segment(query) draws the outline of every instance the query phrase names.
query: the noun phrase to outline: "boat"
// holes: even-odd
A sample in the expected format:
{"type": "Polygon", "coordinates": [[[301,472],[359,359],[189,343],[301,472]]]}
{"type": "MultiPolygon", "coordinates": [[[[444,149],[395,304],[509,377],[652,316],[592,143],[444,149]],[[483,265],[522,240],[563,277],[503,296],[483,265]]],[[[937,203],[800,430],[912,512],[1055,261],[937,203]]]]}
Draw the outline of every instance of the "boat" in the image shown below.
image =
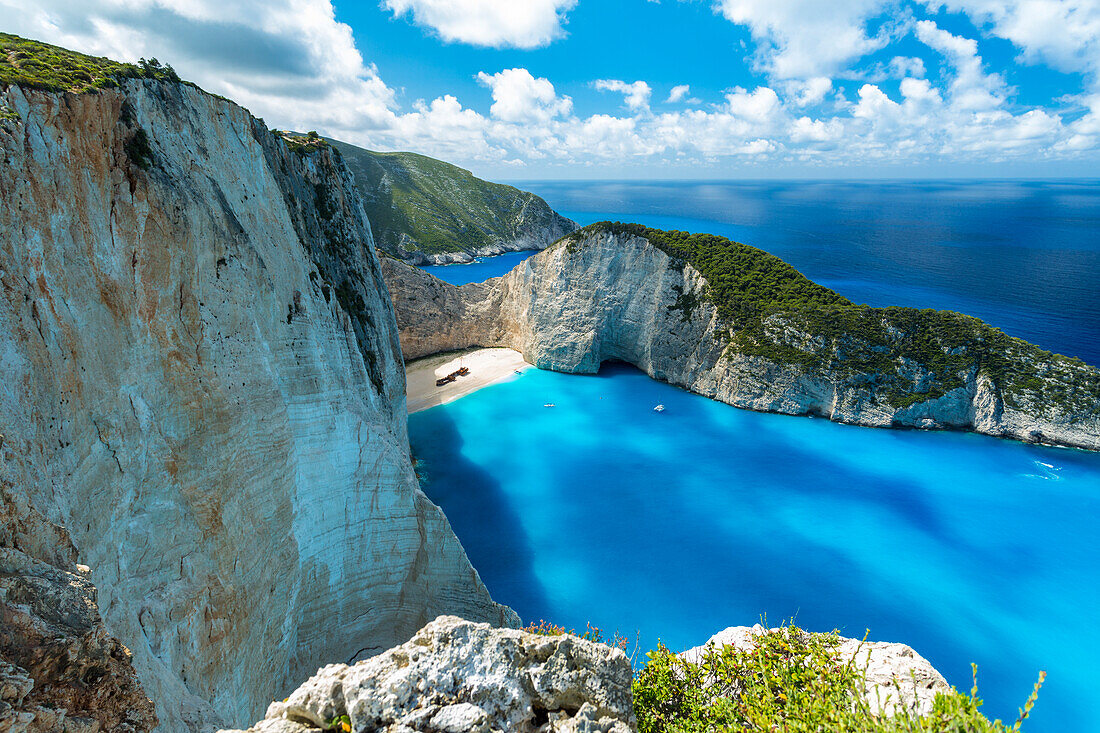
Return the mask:
{"type": "Polygon", "coordinates": [[[555,407],[555,404],[553,403],[545,403],[547,404],[542,405],[547,408],[551,408],[555,407]]]}
{"type": "Polygon", "coordinates": [[[657,412],[663,412],[665,408],[663,404],[658,404],[652,409],[657,412]]]}

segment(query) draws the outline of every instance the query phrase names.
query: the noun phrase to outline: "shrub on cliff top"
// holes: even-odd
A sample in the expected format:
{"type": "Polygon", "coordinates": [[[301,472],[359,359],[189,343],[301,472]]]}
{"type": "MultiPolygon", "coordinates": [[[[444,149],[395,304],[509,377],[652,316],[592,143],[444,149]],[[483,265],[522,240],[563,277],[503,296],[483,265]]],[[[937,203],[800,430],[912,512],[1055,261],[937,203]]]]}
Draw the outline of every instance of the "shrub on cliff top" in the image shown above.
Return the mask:
{"type": "Polygon", "coordinates": [[[719,731],[755,731],[774,733],[1002,733],[1020,730],[1036,700],[1043,673],[1012,727],[998,721],[991,722],[981,714],[976,682],[969,695],[954,691],[936,696],[931,714],[920,716],[913,711],[899,710],[891,718],[876,714],[863,695],[865,683],[862,672],[853,661],[842,659],[835,653],[840,640],[838,634],[811,634],[792,626],[760,635],[754,648],[746,651],[733,646],[710,648],[698,663],[690,663],[662,646],[648,654],[649,661],[633,682],[634,707],[641,733],[687,733],[719,731]]]}
{"type": "Polygon", "coordinates": [[[180,78],[171,66],[162,64],[155,59],[142,59],[139,64],[118,62],[107,58],[90,56],[59,47],[9,34],[0,33],[0,87],[14,85],[51,91],[85,92],[116,86],[120,80],[128,78],[147,78],[178,82],[180,78]]]}

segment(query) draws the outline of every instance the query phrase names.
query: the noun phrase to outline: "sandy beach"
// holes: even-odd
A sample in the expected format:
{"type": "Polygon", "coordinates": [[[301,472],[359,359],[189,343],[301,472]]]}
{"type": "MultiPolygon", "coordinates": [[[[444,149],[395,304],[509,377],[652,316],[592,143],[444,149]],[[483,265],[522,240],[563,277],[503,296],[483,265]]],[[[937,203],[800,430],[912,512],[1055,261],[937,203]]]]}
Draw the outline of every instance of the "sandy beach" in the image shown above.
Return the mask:
{"type": "Polygon", "coordinates": [[[406,365],[407,389],[407,410],[410,414],[441,404],[446,404],[488,385],[509,377],[532,366],[524,360],[519,352],[506,348],[482,348],[458,352],[438,354],[413,361],[406,365]],[[454,382],[436,387],[435,380],[457,370],[464,366],[470,370],[469,374],[458,377],[454,382]]]}

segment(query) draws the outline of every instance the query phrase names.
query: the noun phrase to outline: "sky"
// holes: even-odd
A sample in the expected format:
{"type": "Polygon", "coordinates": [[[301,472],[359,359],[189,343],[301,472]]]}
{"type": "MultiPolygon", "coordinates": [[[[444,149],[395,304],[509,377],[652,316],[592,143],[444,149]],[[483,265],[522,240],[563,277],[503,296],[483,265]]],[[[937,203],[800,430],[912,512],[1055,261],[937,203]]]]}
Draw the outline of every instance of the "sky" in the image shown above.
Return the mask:
{"type": "Polygon", "coordinates": [[[277,129],[310,130],[374,150],[409,150],[441,158],[492,179],[630,179],[1060,177],[1100,176],[1100,0],[547,0],[0,0],[0,30],[126,61],[155,56],[207,90],[230,97],[277,129]]]}

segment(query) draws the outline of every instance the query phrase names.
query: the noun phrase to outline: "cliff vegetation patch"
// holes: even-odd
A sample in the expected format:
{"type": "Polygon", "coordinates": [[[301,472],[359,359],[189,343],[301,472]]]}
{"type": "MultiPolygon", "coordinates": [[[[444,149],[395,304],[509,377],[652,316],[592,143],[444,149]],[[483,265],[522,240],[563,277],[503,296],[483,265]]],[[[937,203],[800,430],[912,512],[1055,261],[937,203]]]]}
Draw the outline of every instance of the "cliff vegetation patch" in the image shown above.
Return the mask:
{"type": "MultiPolygon", "coordinates": [[[[1043,672],[1013,724],[990,721],[981,713],[974,667],[974,685],[969,694],[955,690],[935,695],[931,712],[923,715],[914,710],[897,705],[892,716],[886,716],[869,700],[866,679],[855,657],[845,660],[836,652],[841,638],[836,632],[828,634],[807,633],[791,624],[756,637],[755,647],[746,650],[733,645],[710,647],[695,664],[661,646],[647,654],[648,662],[633,681],[634,708],[640,733],[700,733],[712,731],[760,731],[790,733],[832,732],[839,733],[1003,733],[1020,730],[1035,704],[1045,676],[1043,672]]],[[[900,687],[914,682],[898,679],[900,687]]]]}
{"type": "Polygon", "coordinates": [[[142,78],[181,82],[180,77],[170,65],[163,65],[156,59],[143,59],[137,64],[119,62],[103,57],[90,56],[59,47],[9,34],[0,33],[0,87],[14,85],[50,91],[65,91],[79,93],[114,87],[122,80],[130,78],[142,78]]]}

